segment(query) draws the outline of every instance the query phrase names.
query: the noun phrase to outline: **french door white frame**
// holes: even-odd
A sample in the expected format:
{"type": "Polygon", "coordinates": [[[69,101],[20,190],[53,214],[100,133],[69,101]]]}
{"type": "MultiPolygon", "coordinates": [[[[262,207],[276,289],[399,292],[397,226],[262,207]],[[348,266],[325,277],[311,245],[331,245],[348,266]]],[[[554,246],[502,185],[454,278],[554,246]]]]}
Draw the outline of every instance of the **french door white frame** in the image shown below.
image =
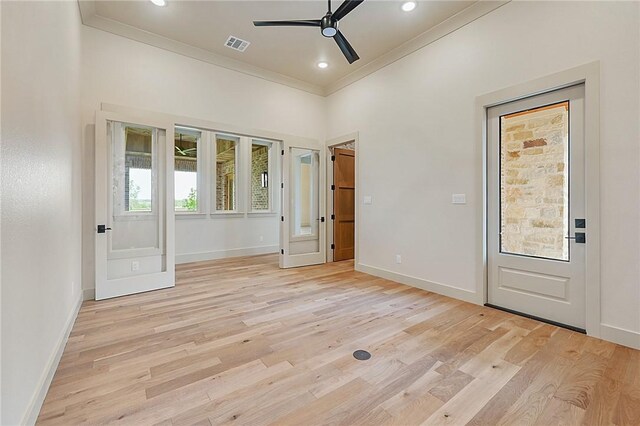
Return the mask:
{"type": "MultiPolygon", "coordinates": [[[[111,174],[108,168],[111,161],[111,142],[108,137],[107,126],[108,121],[137,124],[165,130],[166,134],[164,148],[164,154],[160,158],[164,158],[164,176],[159,176],[165,187],[164,196],[159,199],[164,207],[164,226],[159,236],[161,242],[164,237],[164,244],[165,268],[163,272],[159,272],[114,279],[107,279],[107,261],[110,248],[108,234],[95,234],[95,299],[98,300],[175,286],[175,242],[174,219],[174,197],[173,191],[167,191],[166,188],[173,188],[173,142],[174,123],[147,114],[123,113],[96,111],[95,141],[95,224],[104,224],[110,229],[112,222],[111,200],[112,189],[111,174]]],[[[144,250],[140,250],[141,255],[145,255],[144,250]]]]}
{"type": "Polygon", "coordinates": [[[585,216],[589,229],[589,241],[586,247],[585,296],[586,328],[587,334],[596,337],[601,337],[600,252],[600,195],[599,191],[600,179],[599,163],[600,127],[600,84],[599,80],[600,70],[599,61],[581,66],[484,95],[476,98],[476,126],[478,138],[477,149],[477,157],[478,194],[483,194],[483,202],[482,209],[478,209],[477,222],[477,272],[478,279],[476,291],[478,304],[486,304],[488,299],[488,254],[487,241],[488,202],[487,191],[488,178],[487,161],[488,133],[487,124],[487,110],[492,107],[583,83],[585,87],[584,145],[585,151],[585,216]]]}
{"type": "Polygon", "coordinates": [[[326,263],[326,216],[324,216],[326,207],[326,171],[324,151],[325,146],[317,140],[304,138],[288,137],[283,140],[281,155],[282,159],[281,164],[282,175],[281,202],[282,219],[280,223],[280,232],[281,250],[279,264],[281,268],[286,268],[326,263]],[[290,148],[296,148],[314,150],[318,152],[318,191],[318,215],[324,217],[324,221],[318,221],[317,235],[318,239],[318,252],[291,255],[290,250],[290,242],[297,237],[292,236],[292,221],[290,204],[291,196],[291,165],[290,148]]]}

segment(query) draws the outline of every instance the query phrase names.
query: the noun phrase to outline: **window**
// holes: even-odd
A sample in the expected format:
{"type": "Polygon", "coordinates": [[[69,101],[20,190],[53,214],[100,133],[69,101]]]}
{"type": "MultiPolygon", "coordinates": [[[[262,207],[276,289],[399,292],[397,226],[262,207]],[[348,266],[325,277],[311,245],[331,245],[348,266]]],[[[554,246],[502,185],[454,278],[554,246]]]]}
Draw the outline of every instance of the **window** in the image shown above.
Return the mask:
{"type": "Polygon", "coordinates": [[[238,166],[237,162],[238,156],[238,149],[240,138],[234,136],[220,135],[216,135],[215,142],[215,205],[215,210],[221,212],[237,211],[237,172],[238,166]]]}
{"type": "Polygon", "coordinates": [[[272,143],[255,140],[253,140],[251,146],[251,162],[250,166],[251,180],[251,190],[250,194],[251,198],[251,211],[270,211],[271,207],[271,188],[270,184],[271,172],[271,149],[272,143]]]}
{"type": "Polygon", "coordinates": [[[174,139],[174,176],[175,198],[175,212],[198,212],[200,209],[198,185],[198,155],[202,132],[196,129],[180,128],[176,128],[174,139]]]}

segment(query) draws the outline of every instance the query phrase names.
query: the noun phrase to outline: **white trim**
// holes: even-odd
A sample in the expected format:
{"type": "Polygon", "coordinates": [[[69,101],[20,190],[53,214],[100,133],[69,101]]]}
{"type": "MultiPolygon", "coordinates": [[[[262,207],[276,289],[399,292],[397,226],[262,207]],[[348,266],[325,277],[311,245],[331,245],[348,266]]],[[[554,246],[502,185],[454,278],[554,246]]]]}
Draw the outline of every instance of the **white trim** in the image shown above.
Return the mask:
{"type": "Polygon", "coordinates": [[[360,210],[358,206],[359,202],[359,134],[357,131],[352,133],[328,140],[326,143],[327,158],[326,199],[326,215],[327,219],[326,234],[326,242],[327,262],[333,262],[333,250],[330,248],[333,241],[333,220],[331,220],[331,215],[333,211],[333,192],[331,188],[333,173],[333,162],[331,161],[332,149],[354,141],[355,163],[355,204],[354,245],[354,264],[358,264],[359,256],[359,238],[358,227],[360,210]]]}
{"type": "Polygon", "coordinates": [[[269,246],[262,246],[215,251],[178,254],[176,256],[176,264],[181,264],[202,261],[219,259],[235,257],[248,256],[276,253],[280,250],[278,245],[271,245],[269,246]]]}
{"type": "Polygon", "coordinates": [[[90,288],[88,289],[83,289],[82,292],[83,293],[82,295],[83,301],[94,300],[95,300],[95,288],[90,288]]]}
{"type": "Polygon", "coordinates": [[[601,324],[600,331],[600,338],[635,349],[640,350],[640,332],[638,332],[613,326],[606,324],[601,324]]]}
{"type": "Polygon", "coordinates": [[[473,292],[454,287],[444,284],[426,280],[412,276],[407,275],[368,265],[356,263],[355,270],[371,275],[389,280],[427,291],[439,294],[471,303],[476,303],[476,294],[473,292]]]}
{"type": "Polygon", "coordinates": [[[50,356],[45,369],[42,374],[35,392],[32,397],[24,416],[20,424],[25,425],[34,425],[38,417],[44,401],[64,351],[67,342],[82,304],[83,300],[83,292],[78,294],[76,303],[72,310],[71,315],[68,317],[53,353],[50,356]]]}
{"type": "Polygon", "coordinates": [[[130,39],[147,45],[163,49],[184,56],[248,75],[284,85],[318,95],[324,95],[324,89],[320,86],[262,68],[225,56],[140,29],[96,14],[94,1],[78,1],[81,13],[82,21],[84,25],[130,39]]]}
{"type": "Polygon", "coordinates": [[[476,98],[476,132],[477,136],[476,173],[478,180],[477,193],[483,194],[483,207],[478,210],[476,219],[477,233],[476,257],[478,266],[476,271],[477,281],[475,303],[482,304],[487,302],[487,173],[486,167],[487,159],[487,108],[578,84],[585,83],[585,127],[584,131],[585,147],[585,185],[586,217],[589,228],[588,241],[586,248],[586,330],[588,335],[595,337],[601,336],[600,233],[600,201],[599,194],[600,188],[599,165],[600,127],[600,62],[596,61],[560,72],[480,96],[476,98]]]}
{"type": "Polygon", "coordinates": [[[508,3],[510,0],[504,1],[478,1],[437,25],[379,57],[357,69],[324,88],[324,95],[328,96],[353,83],[393,63],[467,25],[483,16],[508,3]]]}
{"type": "Polygon", "coordinates": [[[463,27],[479,18],[508,3],[510,0],[488,1],[478,1],[414,38],[404,43],[381,56],[361,66],[335,82],[326,86],[310,83],[253,65],[219,54],[168,38],[98,15],[97,16],[94,0],[78,1],[83,25],[88,26],[178,54],[248,75],[284,85],[321,96],[327,96],[408,55],[463,27]]]}

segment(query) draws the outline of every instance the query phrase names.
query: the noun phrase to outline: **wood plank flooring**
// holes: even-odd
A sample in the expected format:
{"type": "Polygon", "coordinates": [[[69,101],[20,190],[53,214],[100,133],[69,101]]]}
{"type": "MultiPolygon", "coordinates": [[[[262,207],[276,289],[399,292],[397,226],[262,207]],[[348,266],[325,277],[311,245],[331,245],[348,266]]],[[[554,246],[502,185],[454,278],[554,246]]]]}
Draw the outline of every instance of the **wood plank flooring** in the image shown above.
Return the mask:
{"type": "Polygon", "coordinates": [[[37,422],[41,424],[228,424],[261,425],[380,424],[411,425],[425,424],[480,425],[539,424],[640,425],[640,352],[518,316],[456,300],[353,271],[352,261],[280,271],[273,255],[179,265],[176,288],[83,304],[37,422]],[[370,351],[372,359],[356,361],[351,354],[358,349],[370,351]]]}

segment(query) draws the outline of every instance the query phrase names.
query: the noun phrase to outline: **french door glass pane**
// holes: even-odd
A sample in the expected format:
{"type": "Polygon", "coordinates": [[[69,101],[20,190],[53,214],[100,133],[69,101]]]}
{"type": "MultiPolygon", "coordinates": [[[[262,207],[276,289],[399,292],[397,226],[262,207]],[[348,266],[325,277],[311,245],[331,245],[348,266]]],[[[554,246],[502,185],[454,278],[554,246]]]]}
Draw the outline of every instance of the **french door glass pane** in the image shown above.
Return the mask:
{"type": "Polygon", "coordinates": [[[500,117],[500,248],[503,253],[568,261],[570,255],[567,237],[569,230],[569,101],[510,114],[500,117]]]}
{"type": "Polygon", "coordinates": [[[160,242],[159,233],[158,196],[159,180],[158,142],[159,130],[150,127],[118,122],[110,122],[111,138],[111,178],[113,195],[112,200],[112,230],[109,234],[111,247],[109,255],[116,255],[117,251],[153,248],[159,248],[160,242]]]}
{"type": "Polygon", "coordinates": [[[319,203],[319,151],[315,150],[295,148],[290,148],[291,160],[291,188],[292,192],[290,209],[293,219],[291,223],[292,229],[291,235],[294,237],[309,237],[318,235],[319,203]]]}

